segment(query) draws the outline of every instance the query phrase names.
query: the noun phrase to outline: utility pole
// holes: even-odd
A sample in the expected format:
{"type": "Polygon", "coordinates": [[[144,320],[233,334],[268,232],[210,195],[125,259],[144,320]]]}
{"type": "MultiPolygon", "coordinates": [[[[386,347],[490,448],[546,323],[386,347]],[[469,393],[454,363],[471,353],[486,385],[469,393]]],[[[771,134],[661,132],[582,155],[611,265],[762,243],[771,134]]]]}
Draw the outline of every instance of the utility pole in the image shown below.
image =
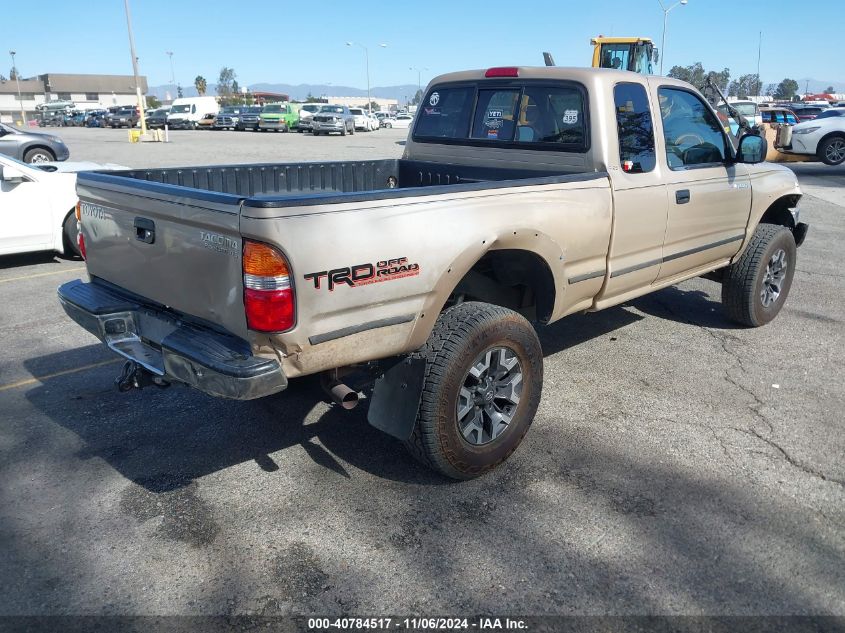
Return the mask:
{"type": "Polygon", "coordinates": [[[146,135],[145,109],[141,92],[139,77],[138,64],[131,21],[131,15],[129,5],[129,0],[124,0],[125,10],[126,15],[131,56],[138,103],[142,135],[146,135]]]}
{"type": "Polygon", "coordinates": [[[26,120],[25,112],[24,110],[21,91],[20,86],[19,76],[20,74],[17,68],[15,60],[16,51],[10,50],[9,52],[12,59],[12,66],[15,73],[15,77],[20,108],[21,108],[21,127],[25,126],[26,120]]]}
{"type": "MultiPolygon", "coordinates": [[[[418,89],[419,93],[421,93],[421,73],[423,70],[428,71],[428,67],[425,67],[421,69],[417,67],[410,67],[409,70],[416,70],[418,73],[418,89]]],[[[422,99],[422,95],[420,94],[420,99],[422,99]]]]}
{"type": "Polygon", "coordinates": [[[175,87],[176,86],[175,75],[173,60],[173,51],[165,51],[169,58],[171,71],[171,84],[175,87]]]}
{"type": "Polygon", "coordinates": [[[756,93],[759,98],[761,90],[760,69],[761,52],[762,38],[762,31],[759,32],[758,47],[757,73],[757,88],[756,93]]]}

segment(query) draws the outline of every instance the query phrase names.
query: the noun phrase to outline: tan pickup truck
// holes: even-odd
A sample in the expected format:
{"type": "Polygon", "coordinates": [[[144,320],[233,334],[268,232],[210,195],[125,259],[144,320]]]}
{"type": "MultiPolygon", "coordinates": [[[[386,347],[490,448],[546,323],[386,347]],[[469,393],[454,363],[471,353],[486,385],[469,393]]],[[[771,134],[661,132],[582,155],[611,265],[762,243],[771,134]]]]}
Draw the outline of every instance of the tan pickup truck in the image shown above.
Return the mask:
{"type": "Polygon", "coordinates": [[[692,277],[706,275],[721,283],[726,317],[748,326],[763,326],[776,316],[786,300],[807,226],[798,220],[799,187],[792,171],[763,161],[765,140],[748,134],[734,148],[711,106],[689,85],[676,80],[607,69],[507,67],[442,75],[428,85],[400,160],[211,166],[80,174],[78,179],[80,239],[91,280],[70,282],[59,289],[60,300],[68,315],[128,360],[118,381],[120,389],[178,382],[224,398],[252,399],[281,392],[292,378],[319,372],[337,404],[352,407],[362,391],[370,395],[369,422],[405,442],[415,456],[447,476],[470,479],[498,465],[515,450],[531,424],[541,396],[544,355],[532,323],[549,324],[572,313],[601,310],[692,277]]]}

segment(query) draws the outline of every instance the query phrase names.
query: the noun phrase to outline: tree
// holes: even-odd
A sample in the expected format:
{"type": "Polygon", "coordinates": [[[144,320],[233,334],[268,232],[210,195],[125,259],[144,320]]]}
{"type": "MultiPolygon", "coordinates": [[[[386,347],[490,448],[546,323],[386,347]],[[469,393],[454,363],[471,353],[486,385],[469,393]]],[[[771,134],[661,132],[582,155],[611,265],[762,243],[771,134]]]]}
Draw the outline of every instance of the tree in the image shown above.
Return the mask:
{"type": "Polygon", "coordinates": [[[778,85],[774,95],[775,99],[786,100],[792,100],[799,88],[797,81],[793,79],[785,78],[778,85]]]}
{"type": "Polygon", "coordinates": [[[238,96],[240,93],[240,87],[238,81],[233,79],[231,88],[233,95],[238,96]]]}
{"type": "Polygon", "coordinates": [[[378,103],[374,101],[370,101],[369,106],[364,106],[364,108],[369,108],[370,111],[379,111],[380,107],[378,103]]]}
{"type": "Polygon", "coordinates": [[[182,85],[177,85],[177,98],[182,98],[183,96],[183,90],[181,86],[182,85]]]}
{"type": "Polygon", "coordinates": [[[830,85],[829,86],[825,88],[824,93],[831,94],[835,93],[835,89],[834,86],[830,85]]]}
{"type": "Polygon", "coordinates": [[[4,82],[8,80],[7,79],[4,75],[3,76],[0,72],[0,82],[4,82]]]}
{"type": "Polygon", "coordinates": [[[150,95],[146,97],[146,107],[152,109],[158,108],[161,106],[161,102],[156,96],[150,95]]]}
{"type": "Polygon", "coordinates": [[[728,89],[728,96],[734,96],[744,100],[751,95],[758,95],[760,83],[758,74],[747,74],[739,77],[739,79],[732,81],[728,89]]]}
{"type": "Polygon", "coordinates": [[[227,103],[231,100],[233,93],[233,84],[235,83],[236,75],[234,69],[225,66],[220,69],[216,90],[223,103],[227,103]]]}
{"type": "Polygon", "coordinates": [[[777,84],[771,83],[769,84],[768,84],[765,91],[765,95],[770,96],[774,96],[777,90],[777,84]]]}
{"type": "Polygon", "coordinates": [[[203,76],[199,75],[194,79],[194,85],[196,89],[199,96],[205,96],[207,89],[207,81],[203,76]]]}
{"type": "Polygon", "coordinates": [[[412,105],[419,105],[423,97],[423,93],[422,90],[418,89],[411,102],[412,105]]]}
{"type": "Polygon", "coordinates": [[[715,71],[706,71],[700,61],[690,66],[673,66],[667,76],[685,81],[693,85],[706,96],[713,103],[717,102],[719,98],[717,94],[711,94],[712,91],[707,90],[708,80],[712,80],[722,91],[726,90],[730,79],[730,70],[726,68],[719,72],[715,71]]]}
{"type": "Polygon", "coordinates": [[[12,66],[9,72],[9,79],[12,80],[20,79],[18,72],[15,66],[12,66]]]}

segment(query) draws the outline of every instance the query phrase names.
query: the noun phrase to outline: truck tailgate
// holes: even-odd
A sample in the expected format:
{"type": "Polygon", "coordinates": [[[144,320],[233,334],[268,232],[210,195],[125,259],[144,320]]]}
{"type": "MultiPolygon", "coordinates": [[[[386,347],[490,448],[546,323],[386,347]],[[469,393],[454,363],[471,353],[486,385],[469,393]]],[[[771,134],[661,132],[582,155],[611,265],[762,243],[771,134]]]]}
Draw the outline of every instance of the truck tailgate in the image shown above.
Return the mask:
{"type": "Polygon", "coordinates": [[[174,187],[128,179],[120,179],[96,173],[86,173],[79,176],[77,187],[81,202],[81,226],[86,248],[88,270],[90,274],[156,303],[216,325],[241,336],[247,333],[242,294],[242,252],[239,225],[240,195],[181,189],[186,195],[177,195],[174,187]]]}

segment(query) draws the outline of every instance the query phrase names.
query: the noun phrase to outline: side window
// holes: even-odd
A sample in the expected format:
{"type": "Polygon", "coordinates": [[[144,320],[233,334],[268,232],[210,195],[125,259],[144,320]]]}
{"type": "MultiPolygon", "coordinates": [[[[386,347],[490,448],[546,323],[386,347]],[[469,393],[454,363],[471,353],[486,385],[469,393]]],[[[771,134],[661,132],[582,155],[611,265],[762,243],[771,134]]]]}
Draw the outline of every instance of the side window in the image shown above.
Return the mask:
{"type": "Polygon", "coordinates": [[[515,89],[500,89],[496,90],[479,90],[471,138],[504,141],[509,141],[513,139],[515,128],[515,120],[519,90],[515,89]]]}
{"type": "Polygon", "coordinates": [[[786,116],[786,120],[788,124],[794,125],[798,122],[796,117],[791,113],[787,113],[786,116]]]}
{"type": "Polygon", "coordinates": [[[773,113],[769,111],[764,111],[761,113],[762,121],[765,123],[771,123],[772,119],[773,113]]]}
{"type": "Polygon", "coordinates": [[[620,83],[614,87],[614,102],[616,115],[620,154],[619,158],[622,169],[628,173],[643,173],[652,171],[656,164],[655,144],[652,119],[647,95],[643,85],[632,83],[620,83]]]}
{"type": "Polygon", "coordinates": [[[726,154],[725,137],[717,119],[701,99],[692,93],[679,89],[665,87],[658,90],[668,166],[673,169],[679,169],[689,166],[701,165],[724,162],[726,154]]]}
{"type": "Polygon", "coordinates": [[[784,114],[783,112],[777,112],[776,115],[776,122],[779,123],[785,123],[785,119],[784,114]]]}

